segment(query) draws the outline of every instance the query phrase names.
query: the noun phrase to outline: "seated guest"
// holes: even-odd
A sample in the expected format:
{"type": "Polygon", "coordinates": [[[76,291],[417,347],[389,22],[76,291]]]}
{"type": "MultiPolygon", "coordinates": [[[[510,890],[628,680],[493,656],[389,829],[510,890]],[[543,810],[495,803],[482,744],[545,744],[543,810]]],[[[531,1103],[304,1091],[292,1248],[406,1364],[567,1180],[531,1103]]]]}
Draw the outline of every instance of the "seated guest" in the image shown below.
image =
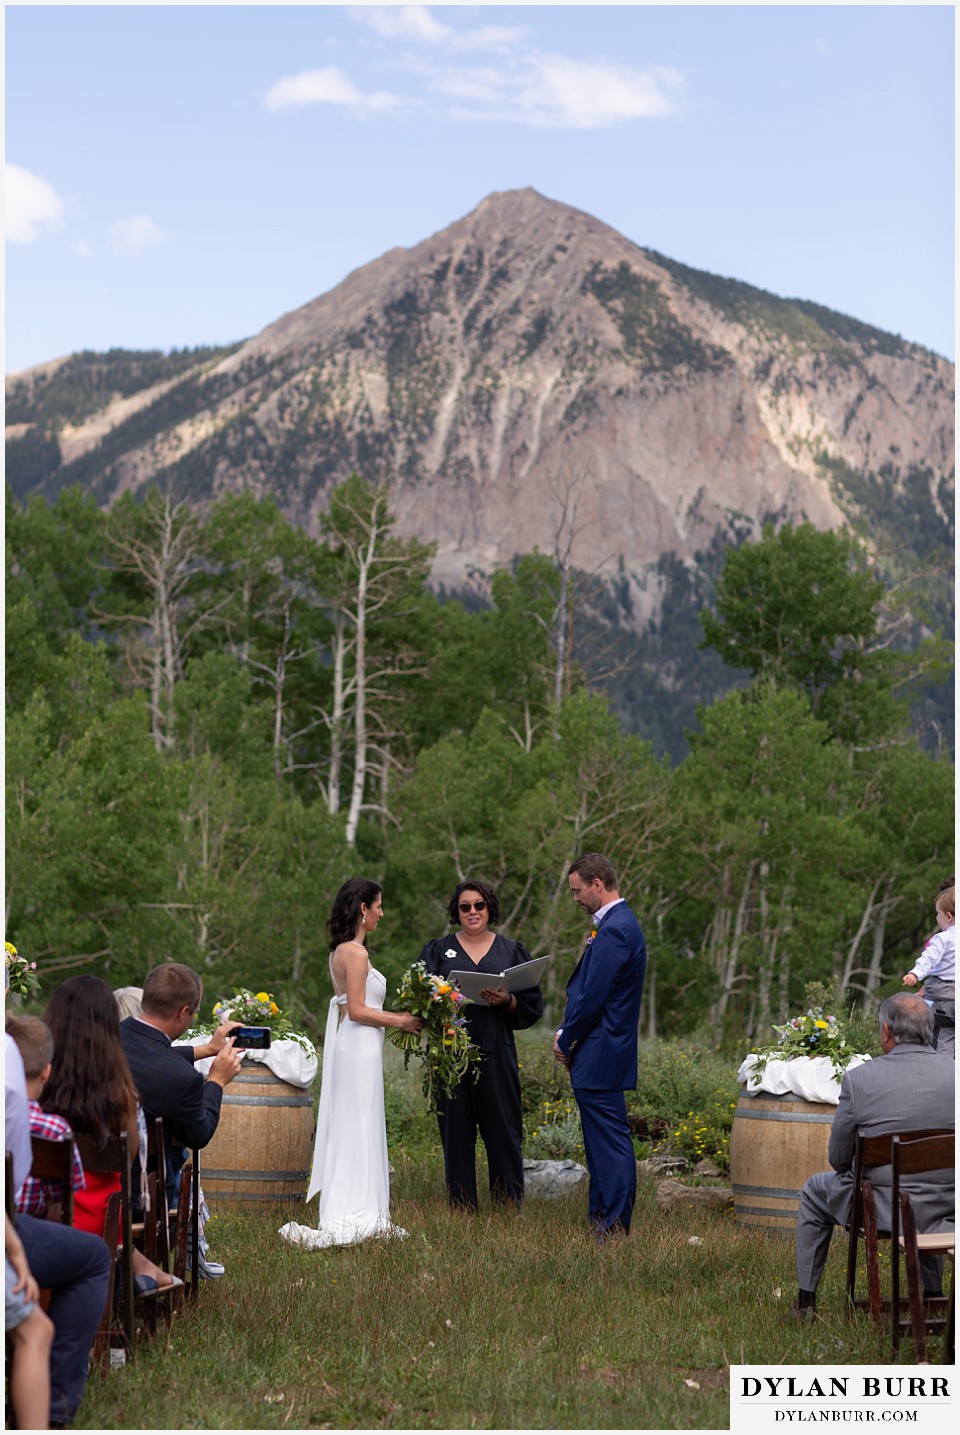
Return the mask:
{"type": "Polygon", "coordinates": [[[143,991],[141,987],[133,986],[126,986],[113,990],[118,1009],[119,1018],[121,1022],[130,1016],[139,1017],[142,1009],[142,999],[143,991]]]}
{"type": "MultiPolygon", "coordinates": [[[[43,1017],[52,1034],[54,1046],[51,1070],[39,1102],[44,1110],[65,1117],[75,1132],[89,1134],[102,1145],[127,1131],[131,1158],[136,1157],[139,1146],[136,1092],[120,1038],[118,1012],[111,988],[101,979],[90,974],[68,978],[53,992],[43,1017]]],[[[121,1190],[121,1172],[86,1172],[84,1189],[75,1194],[73,1226],[102,1236],[110,1195],[121,1190]]],[[[135,1282],[139,1290],[169,1286],[177,1280],[134,1247],[132,1258],[135,1282]]]]}
{"type": "Polygon", "coordinates": [[[165,1132],[168,1201],[171,1207],[177,1204],[177,1177],[186,1157],[185,1148],[204,1148],[212,1138],[219,1122],[223,1091],[239,1072],[243,1052],[235,1048],[230,1034],[240,1023],[224,1022],[206,1044],[196,1047],[171,1045],[185,1032],[197,1015],[202,997],[202,982],[196,973],[180,963],[165,963],[153,969],[144,981],[141,1017],[129,1017],[120,1024],[121,1039],[146,1116],[163,1118],[165,1132]],[[192,1063],[209,1056],[214,1057],[206,1082],[192,1063]]]}
{"type": "MultiPolygon", "coordinates": [[[[16,1229],[29,1269],[40,1287],[51,1291],[48,1314],[53,1327],[53,1342],[50,1351],[50,1417],[52,1429],[70,1425],[85,1390],[90,1349],[104,1309],[111,1259],[103,1238],[27,1215],[16,1215],[16,1229]]],[[[13,1186],[16,1195],[28,1177],[32,1160],[28,1105],[23,1064],[14,1039],[5,1033],[5,1143],[13,1158],[13,1186]]]]}
{"type": "Polygon", "coordinates": [[[9,1216],[5,1214],[5,1327],[9,1351],[8,1385],[10,1401],[17,1429],[47,1429],[50,1416],[50,1353],[54,1330],[52,1323],[39,1306],[39,1288],[29,1269],[23,1247],[9,1216]]]}
{"type": "MultiPolygon", "coordinates": [[[[856,1137],[861,1129],[868,1137],[906,1131],[954,1127],[954,1066],[938,1056],[933,1046],[933,1014],[921,998],[902,993],[884,1000],[878,1015],[883,1055],[844,1073],[827,1153],[833,1170],[812,1175],[801,1189],[797,1233],[798,1297],[790,1311],[794,1320],[814,1319],[817,1286],[825,1266],[834,1226],[843,1226],[850,1216],[853,1195],[856,1137]]],[[[950,1230],[954,1222],[954,1174],[952,1169],[905,1178],[902,1186],[911,1196],[919,1231],[950,1230]]],[[[891,1166],[865,1169],[875,1194],[878,1226],[889,1231],[891,1216],[891,1166]]],[[[941,1263],[932,1257],[920,1257],[926,1296],[939,1294],[941,1263]]]]}
{"type": "MultiPolygon", "coordinates": [[[[6,1029],[16,1042],[23,1061],[28,1099],[31,1136],[38,1136],[48,1140],[66,1140],[74,1134],[69,1122],[61,1116],[45,1112],[39,1104],[39,1097],[50,1074],[53,1050],[53,1037],[45,1022],[40,1018],[28,1016],[12,1016],[7,1019],[6,1029]]],[[[30,1175],[16,1198],[16,1211],[41,1217],[45,1215],[48,1204],[61,1201],[64,1195],[61,1181],[43,1179],[30,1175]]],[[[85,1188],[85,1178],[79,1153],[74,1146],[72,1185],[74,1193],[85,1188]]]]}
{"type": "MultiPolygon", "coordinates": [[[[200,1187],[198,1204],[199,1250],[199,1273],[203,1279],[217,1279],[226,1272],[222,1263],[214,1261],[209,1255],[209,1245],[205,1233],[205,1225],[210,1216],[202,1189],[200,1187]]],[[[121,1022],[129,1017],[140,1018],[142,1011],[143,987],[127,986],[113,990],[121,1022]]],[[[190,1269],[192,1252],[188,1252],[188,1269],[190,1269]]],[[[191,1208],[192,1210],[193,1189],[191,1184],[191,1208]]],[[[138,1110],[142,1120],[142,1108],[138,1106],[138,1110]]],[[[143,1145],[146,1140],[145,1135],[142,1140],[143,1145]]]]}

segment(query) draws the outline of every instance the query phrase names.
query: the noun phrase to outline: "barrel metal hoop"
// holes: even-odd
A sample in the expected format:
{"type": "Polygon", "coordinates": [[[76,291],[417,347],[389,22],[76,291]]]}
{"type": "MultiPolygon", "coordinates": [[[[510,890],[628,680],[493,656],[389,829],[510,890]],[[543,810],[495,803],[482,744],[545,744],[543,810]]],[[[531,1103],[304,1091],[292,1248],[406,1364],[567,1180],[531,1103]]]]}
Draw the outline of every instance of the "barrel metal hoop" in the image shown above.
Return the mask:
{"type": "Polygon", "coordinates": [[[215,1195],[219,1201],[231,1203],[245,1201],[285,1205],[293,1201],[302,1204],[304,1199],[301,1188],[295,1192],[289,1191],[257,1193],[250,1193],[238,1191],[218,1192],[210,1193],[215,1195]]]}
{"type": "Polygon", "coordinates": [[[735,1113],[735,1118],[758,1120],[770,1120],[780,1122],[800,1122],[806,1124],[823,1124],[832,1125],[834,1119],[833,1115],[810,1114],[761,1110],[754,1111],[738,1108],[735,1113]]]}
{"type": "Polygon", "coordinates": [[[223,1097],[223,1105],[258,1106],[279,1106],[291,1108],[296,1107],[312,1106],[312,1097],[308,1094],[296,1097],[274,1096],[231,1095],[227,1091],[223,1097]]]}
{"type": "Polygon", "coordinates": [[[798,1213],[797,1209],[778,1209],[773,1207],[749,1206],[738,1206],[736,1208],[736,1215],[738,1219],[743,1214],[763,1215],[774,1219],[796,1221],[798,1213]]]}
{"type": "MultiPolygon", "coordinates": [[[[280,1171],[271,1171],[227,1169],[213,1169],[203,1165],[201,1173],[203,1181],[216,1180],[241,1181],[257,1180],[279,1182],[306,1181],[310,1173],[306,1170],[280,1171]]],[[[213,1193],[232,1197],[233,1193],[225,1192],[221,1193],[213,1193]]]]}
{"type": "Polygon", "coordinates": [[[252,1063],[249,1067],[243,1068],[233,1079],[232,1084],[245,1083],[243,1084],[258,1083],[293,1085],[285,1082],[261,1063],[252,1063]]]}
{"type": "Polygon", "coordinates": [[[799,1187],[794,1189],[765,1187],[741,1184],[733,1182],[732,1189],[735,1194],[766,1196],[773,1198],[798,1198],[800,1194],[799,1187]]]}

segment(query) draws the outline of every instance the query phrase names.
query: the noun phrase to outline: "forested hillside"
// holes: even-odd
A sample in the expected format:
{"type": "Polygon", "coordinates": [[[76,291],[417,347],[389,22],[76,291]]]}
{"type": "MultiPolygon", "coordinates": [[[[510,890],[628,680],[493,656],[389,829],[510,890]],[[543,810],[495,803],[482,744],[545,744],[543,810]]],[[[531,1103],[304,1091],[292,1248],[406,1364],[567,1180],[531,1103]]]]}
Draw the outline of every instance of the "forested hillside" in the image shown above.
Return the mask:
{"type": "Polygon", "coordinates": [[[583,941],[582,917],[567,895],[566,866],[582,850],[606,851],[646,929],[651,958],[643,1027],[660,1035],[707,1029],[716,1042],[760,1031],[800,999],[806,981],[837,977],[853,1001],[894,987],[931,926],[935,886],[953,867],[953,770],[947,758],[923,751],[909,729],[909,706],[918,683],[945,679],[950,654],[936,638],[897,651],[911,606],[899,606],[854,536],[789,525],[717,556],[715,600],[707,607],[692,590],[683,609],[709,645],[703,656],[741,685],[704,705],[688,755],[673,769],[643,738],[624,732],[595,672],[618,668],[595,623],[616,595],[537,552],[493,572],[488,599],[459,600],[430,589],[431,547],[397,532],[387,490],[354,477],[335,489],[317,537],[294,527],[273,499],[228,493],[202,514],[154,489],[104,510],[78,487],[24,504],[7,496],[7,935],[37,963],[46,989],[71,970],[97,970],[114,985],[139,981],[156,961],[182,959],[202,971],[209,999],[238,983],[265,989],[315,1031],[328,991],[324,919],[343,877],[360,871],[383,881],[385,914],[373,956],[392,980],[444,926],[443,912],[453,883],[480,874],[500,888],[505,927],[537,954],[552,952],[551,1015],[583,941]]]}

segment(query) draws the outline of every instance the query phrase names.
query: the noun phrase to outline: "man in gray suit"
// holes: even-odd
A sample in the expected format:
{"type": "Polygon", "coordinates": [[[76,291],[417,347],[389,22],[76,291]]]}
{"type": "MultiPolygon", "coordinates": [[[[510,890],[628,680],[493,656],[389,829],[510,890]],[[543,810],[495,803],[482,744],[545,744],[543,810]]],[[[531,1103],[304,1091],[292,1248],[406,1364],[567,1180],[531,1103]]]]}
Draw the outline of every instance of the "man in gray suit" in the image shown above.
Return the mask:
{"type": "MultiPolygon", "coordinates": [[[[833,1229],[849,1220],[853,1197],[856,1136],[861,1129],[869,1136],[912,1130],[954,1128],[954,1065],[937,1054],[933,1046],[933,1016],[922,998],[901,993],[888,998],[880,1007],[879,1022],[883,1055],[847,1072],[842,1079],[838,1106],[832,1125],[828,1158],[834,1170],[815,1174],[805,1182],[800,1197],[797,1232],[798,1297],[790,1311],[794,1319],[805,1320],[814,1318],[816,1289],[825,1266],[833,1229]]],[[[954,1174],[953,1169],[906,1178],[903,1188],[910,1193],[920,1231],[954,1229],[954,1174]]],[[[890,1165],[864,1169],[874,1191],[879,1228],[890,1230],[892,1173],[890,1165]]],[[[922,1265],[925,1290],[932,1294],[939,1289],[940,1263],[928,1257],[922,1265]]]]}

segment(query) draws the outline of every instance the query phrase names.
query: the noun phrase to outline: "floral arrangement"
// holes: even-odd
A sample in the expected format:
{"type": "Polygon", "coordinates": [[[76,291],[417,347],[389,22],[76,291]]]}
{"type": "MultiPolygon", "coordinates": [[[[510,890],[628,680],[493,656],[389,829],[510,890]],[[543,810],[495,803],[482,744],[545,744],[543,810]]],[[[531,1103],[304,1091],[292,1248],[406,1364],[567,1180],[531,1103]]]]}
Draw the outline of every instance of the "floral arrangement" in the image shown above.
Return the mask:
{"type": "Polygon", "coordinates": [[[828,1057],[832,1063],[838,1079],[855,1056],[862,1054],[862,1046],[851,1041],[844,1024],[820,1005],[810,1006],[803,1015],[796,1016],[784,1024],[773,1028],[779,1035],[778,1043],[756,1049],[758,1059],[751,1069],[750,1084],[758,1084],[768,1061],[775,1059],[788,1061],[801,1057],[828,1057]]]}
{"type": "Polygon", "coordinates": [[[212,1008],[213,1022],[198,1023],[185,1034],[186,1039],[193,1036],[208,1036],[221,1024],[228,1021],[237,1021],[249,1026],[270,1026],[273,1040],[292,1040],[302,1047],[309,1055],[315,1055],[314,1045],[306,1035],[294,1030],[288,1017],[284,1015],[271,994],[265,991],[254,993],[245,988],[235,988],[231,996],[218,998],[212,1008]]]}
{"type": "Polygon", "coordinates": [[[390,1040],[403,1051],[405,1068],[413,1055],[417,1056],[423,1065],[423,1091],[429,1110],[436,1110],[440,1094],[451,1095],[458,1083],[473,1069],[474,1080],[481,1054],[471,1043],[463,1014],[466,998],[450,983],[437,976],[428,974],[422,960],[410,966],[403,976],[397,992],[399,1007],[424,1020],[425,1028],[419,1035],[395,1028],[389,1031],[390,1040]]]}
{"type": "Polygon", "coordinates": [[[36,961],[31,962],[21,956],[13,943],[5,941],[5,965],[8,978],[10,992],[27,997],[39,989],[39,980],[36,974],[36,961]]]}

